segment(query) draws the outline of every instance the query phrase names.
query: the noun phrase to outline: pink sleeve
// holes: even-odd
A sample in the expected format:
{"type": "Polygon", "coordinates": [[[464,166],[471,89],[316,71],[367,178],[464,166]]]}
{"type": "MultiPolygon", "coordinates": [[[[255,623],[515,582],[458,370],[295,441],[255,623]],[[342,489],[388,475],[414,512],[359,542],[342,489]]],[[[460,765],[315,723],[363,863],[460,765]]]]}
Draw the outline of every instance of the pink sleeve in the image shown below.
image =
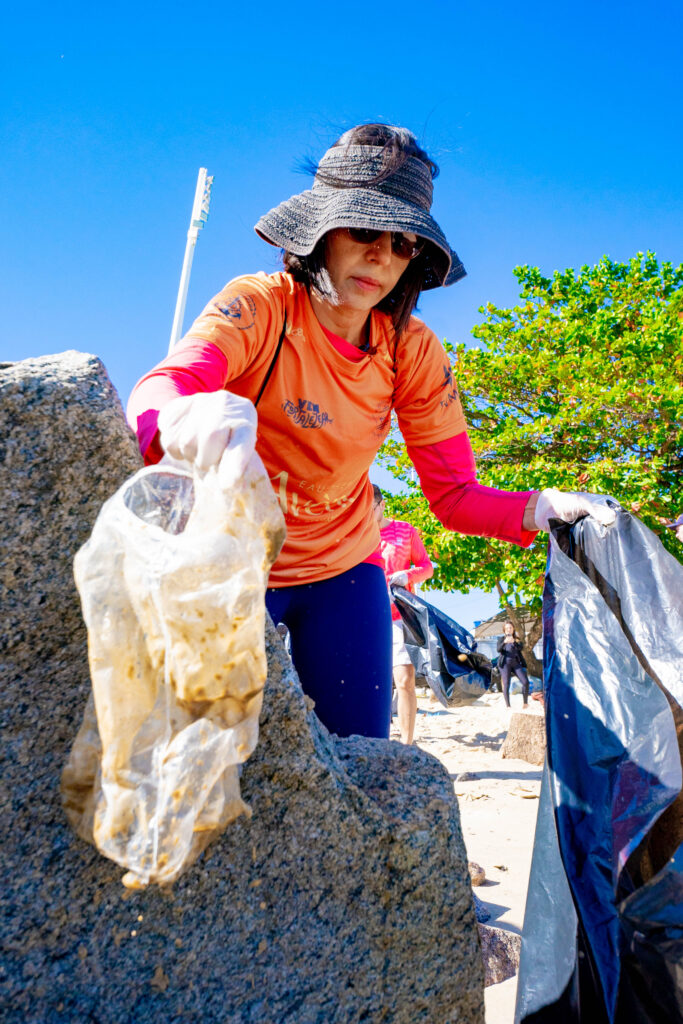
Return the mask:
{"type": "Polygon", "coordinates": [[[432,577],[434,571],[431,561],[422,541],[418,530],[413,528],[411,534],[411,559],[413,566],[407,570],[409,584],[414,585],[432,577]]]}
{"type": "Polygon", "coordinates": [[[147,463],[157,463],[163,454],[158,438],[157,427],[158,413],[165,403],[177,397],[202,392],[214,392],[224,387],[228,373],[227,359],[222,350],[212,343],[189,337],[181,341],[170,355],[141,379],[135,387],[128,402],[127,413],[128,422],[138,437],[140,449],[147,463]]]}
{"type": "Polygon", "coordinates": [[[434,514],[444,526],[457,532],[469,535],[492,537],[525,547],[530,545],[538,532],[525,530],[522,525],[524,511],[532,492],[513,492],[487,487],[477,482],[474,457],[467,432],[462,432],[446,440],[423,446],[407,446],[407,452],[419,475],[423,491],[434,514]]]}

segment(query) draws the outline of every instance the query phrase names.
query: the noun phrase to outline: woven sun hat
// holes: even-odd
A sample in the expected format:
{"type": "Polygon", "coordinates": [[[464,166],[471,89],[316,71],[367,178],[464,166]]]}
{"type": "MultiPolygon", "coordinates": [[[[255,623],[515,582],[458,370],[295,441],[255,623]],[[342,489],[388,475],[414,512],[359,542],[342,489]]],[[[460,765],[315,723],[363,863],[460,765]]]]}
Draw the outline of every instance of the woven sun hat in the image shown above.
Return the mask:
{"type": "Polygon", "coordinates": [[[323,236],[332,229],[349,227],[414,233],[429,242],[422,254],[425,265],[423,290],[452,284],[464,277],[466,272],[457,254],[449,245],[443,232],[430,213],[433,194],[433,184],[430,169],[421,159],[410,156],[400,168],[378,182],[374,181],[384,170],[384,151],[381,146],[363,145],[347,145],[330,147],[319,163],[312,188],[291,197],[266,213],[255,226],[256,232],[267,242],[300,256],[309,255],[323,236]],[[335,179],[344,181],[343,187],[332,184],[335,179]]]}

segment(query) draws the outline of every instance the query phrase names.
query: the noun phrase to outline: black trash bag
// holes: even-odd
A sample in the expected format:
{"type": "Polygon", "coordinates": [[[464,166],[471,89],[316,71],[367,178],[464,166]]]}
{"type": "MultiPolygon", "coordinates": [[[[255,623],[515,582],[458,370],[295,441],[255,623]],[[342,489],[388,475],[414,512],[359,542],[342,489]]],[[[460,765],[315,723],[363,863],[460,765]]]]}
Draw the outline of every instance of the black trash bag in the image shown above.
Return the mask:
{"type": "Polygon", "coordinates": [[[683,567],[637,518],[617,508],[617,522],[606,529],[590,517],[571,525],[555,523],[550,542],[543,608],[547,762],[541,795],[525,917],[515,1020],[527,1024],[672,1024],[683,1019],[683,567]]]}
{"type": "Polygon", "coordinates": [[[406,647],[417,676],[423,676],[444,708],[472,703],[489,689],[491,681],[491,661],[477,651],[477,645],[472,635],[456,622],[421,598],[401,587],[391,586],[392,598],[403,620],[406,647]]]}

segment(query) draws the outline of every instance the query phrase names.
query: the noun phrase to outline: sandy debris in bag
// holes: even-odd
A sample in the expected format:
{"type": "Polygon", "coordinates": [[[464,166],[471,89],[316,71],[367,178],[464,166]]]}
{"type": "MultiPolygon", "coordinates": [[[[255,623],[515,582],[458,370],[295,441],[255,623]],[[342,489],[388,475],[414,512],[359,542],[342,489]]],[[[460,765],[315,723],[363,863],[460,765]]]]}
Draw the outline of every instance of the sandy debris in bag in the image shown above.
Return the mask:
{"type": "Polygon", "coordinates": [[[243,480],[228,493],[221,492],[214,473],[198,481],[179,471],[156,467],[136,473],[103,507],[90,539],[76,557],[75,572],[86,622],[93,691],[61,781],[66,812],[75,831],[129,871],[122,881],[131,888],[172,881],[232,819],[249,810],[240,797],[238,767],[255,748],[266,668],[264,633],[266,580],[284,539],[284,519],[260,460],[255,455],[243,480]]]}

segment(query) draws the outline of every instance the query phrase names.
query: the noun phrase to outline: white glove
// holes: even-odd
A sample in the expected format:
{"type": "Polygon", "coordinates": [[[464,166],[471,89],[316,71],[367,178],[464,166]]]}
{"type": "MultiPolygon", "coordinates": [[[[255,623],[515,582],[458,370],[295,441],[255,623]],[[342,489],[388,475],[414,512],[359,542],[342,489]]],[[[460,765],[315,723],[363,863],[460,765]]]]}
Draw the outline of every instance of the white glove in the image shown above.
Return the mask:
{"type": "Polygon", "coordinates": [[[573,522],[582,515],[587,514],[591,516],[604,526],[610,525],[616,521],[616,513],[605,504],[601,503],[597,496],[578,492],[562,492],[554,488],[549,488],[540,492],[534,514],[537,527],[542,530],[550,532],[549,519],[558,519],[567,522],[573,522]]]}
{"type": "Polygon", "coordinates": [[[222,487],[227,490],[242,475],[254,451],[256,438],[257,414],[253,402],[223,390],[209,393],[199,393],[174,399],[162,408],[159,414],[158,423],[161,445],[171,458],[189,463],[202,474],[217,466],[222,487]]]}
{"type": "Polygon", "coordinates": [[[399,586],[405,587],[409,580],[408,573],[405,571],[397,571],[390,576],[389,581],[390,585],[399,586]]]}

